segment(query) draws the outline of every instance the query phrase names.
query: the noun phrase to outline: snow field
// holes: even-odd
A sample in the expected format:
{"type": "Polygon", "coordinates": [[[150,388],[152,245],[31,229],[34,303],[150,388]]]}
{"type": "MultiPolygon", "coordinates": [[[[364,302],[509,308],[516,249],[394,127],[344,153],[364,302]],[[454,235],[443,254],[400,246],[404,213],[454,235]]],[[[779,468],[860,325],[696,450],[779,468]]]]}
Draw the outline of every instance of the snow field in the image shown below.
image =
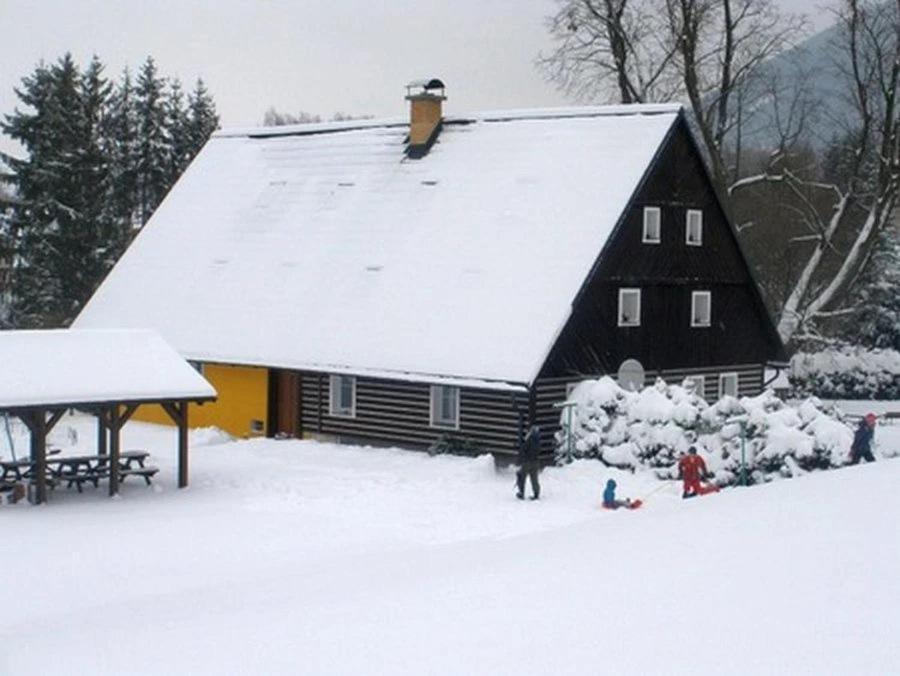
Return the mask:
{"type": "MultiPolygon", "coordinates": [[[[175,490],[175,438],[171,429],[131,422],[124,429],[125,447],[146,447],[162,470],[152,489],[127,481],[120,499],[110,501],[102,491],[55,491],[46,507],[20,505],[0,509],[0,528],[10,546],[3,559],[5,611],[0,617],[0,674],[24,672],[39,654],[42,673],[596,674],[601,673],[890,673],[900,661],[897,645],[900,551],[896,536],[898,461],[890,460],[682,502],[675,486],[660,490],[637,512],[599,510],[603,482],[612,475],[622,496],[640,497],[661,484],[646,476],[608,470],[594,460],[544,471],[542,501],[515,501],[512,470],[495,471],[490,461],[293,441],[256,440],[226,443],[206,430],[193,433],[191,489],[175,490]]],[[[68,453],[93,440],[88,419],[66,418],[56,432],[68,453]],[[78,445],[69,445],[68,426],[77,430],[78,445]]],[[[900,445],[900,428],[884,429],[881,441],[900,445]]]]}

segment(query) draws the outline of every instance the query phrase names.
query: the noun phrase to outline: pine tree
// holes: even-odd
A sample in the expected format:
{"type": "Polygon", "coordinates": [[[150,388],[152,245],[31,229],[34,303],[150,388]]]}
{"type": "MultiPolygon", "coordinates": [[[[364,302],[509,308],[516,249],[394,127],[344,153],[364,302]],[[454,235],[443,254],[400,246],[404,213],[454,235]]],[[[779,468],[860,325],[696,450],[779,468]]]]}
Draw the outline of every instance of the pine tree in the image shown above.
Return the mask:
{"type": "Polygon", "coordinates": [[[859,282],[861,291],[854,305],[855,311],[844,327],[843,338],[853,344],[861,344],[871,348],[887,348],[900,351],[900,277],[900,234],[892,230],[887,230],[881,237],[875,246],[867,273],[859,282]]]}
{"type": "Polygon", "coordinates": [[[190,119],[185,103],[180,81],[176,78],[170,81],[168,93],[166,100],[166,123],[171,143],[171,149],[167,182],[167,187],[171,187],[185,169],[192,158],[190,138],[190,119]]]}
{"type": "Polygon", "coordinates": [[[199,152],[211,135],[219,127],[219,121],[214,102],[207,89],[202,79],[198,78],[195,88],[189,97],[189,146],[191,159],[199,152]]]}
{"type": "Polygon", "coordinates": [[[166,112],[164,94],[165,82],[158,74],[153,57],[148,57],[141,69],[138,79],[136,91],[136,105],[138,138],[137,153],[137,210],[141,225],[145,224],[164,197],[169,185],[169,174],[171,147],[166,121],[166,112]]]}
{"type": "Polygon", "coordinates": [[[121,252],[129,240],[135,225],[139,225],[138,208],[137,166],[138,160],[138,137],[135,93],[130,73],[126,67],[123,72],[119,83],[112,94],[106,122],[105,137],[111,164],[110,192],[107,205],[111,221],[114,225],[113,239],[110,250],[121,252]]]}
{"type": "Polygon", "coordinates": [[[25,160],[10,160],[16,175],[15,184],[17,200],[13,210],[16,267],[12,286],[13,298],[12,317],[17,326],[62,325],[70,314],[72,304],[64,286],[64,276],[72,270],[66,264],[67,246],[78,227],[82,204],[78,167],[78,149],[84,127],[82,103],[80,95],[81,77],[71,55],[67,54],[51,67],[39,65],[33,75],[22,80],[22,88],[16,90],[20,100],[32,109],[31,113],[17,110],[5,118],[4,131],[26,147],[29,157],[25,160]]]}

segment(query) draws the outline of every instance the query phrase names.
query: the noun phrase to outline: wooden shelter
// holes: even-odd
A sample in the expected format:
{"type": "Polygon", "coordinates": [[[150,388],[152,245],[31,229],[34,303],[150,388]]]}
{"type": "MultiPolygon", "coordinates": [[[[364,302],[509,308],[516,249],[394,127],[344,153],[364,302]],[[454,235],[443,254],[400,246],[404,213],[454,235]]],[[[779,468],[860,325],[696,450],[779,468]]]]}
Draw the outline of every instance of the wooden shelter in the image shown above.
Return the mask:
{"type": "Polygon", "coordinates": [[[36,502],[41,503],[47,500],[47,436],[68,409],[78,409],[95,415],[98,421],[97,454],[108,457],[110,496],[117,494],[119,487],[120,430],[141,404],[160,404],[178,428],[178,486],[188,486],[188,403],[214,401],[217,395],[209,383],[154,332],[134,330],[55,330],[51,331],[0,331],[0,361],[5,365],[0,387],[0,412],[20,418],[30,431],[30,475],[36,502]]]}

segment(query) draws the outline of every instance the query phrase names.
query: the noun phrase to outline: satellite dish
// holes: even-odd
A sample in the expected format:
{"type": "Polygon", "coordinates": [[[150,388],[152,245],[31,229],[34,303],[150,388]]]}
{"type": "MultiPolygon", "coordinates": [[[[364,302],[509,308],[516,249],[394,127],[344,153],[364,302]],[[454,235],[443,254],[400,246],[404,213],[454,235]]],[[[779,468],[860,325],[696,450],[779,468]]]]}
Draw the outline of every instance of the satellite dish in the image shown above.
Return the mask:
{"type": "Polygon", "coordinates": [[[634,359],[626,359],[620,366],[617,375],[618,385],[624,389],[631,391],[638,391],[643,388],[645,380],[645,372],[641,363],[634,359]]]}

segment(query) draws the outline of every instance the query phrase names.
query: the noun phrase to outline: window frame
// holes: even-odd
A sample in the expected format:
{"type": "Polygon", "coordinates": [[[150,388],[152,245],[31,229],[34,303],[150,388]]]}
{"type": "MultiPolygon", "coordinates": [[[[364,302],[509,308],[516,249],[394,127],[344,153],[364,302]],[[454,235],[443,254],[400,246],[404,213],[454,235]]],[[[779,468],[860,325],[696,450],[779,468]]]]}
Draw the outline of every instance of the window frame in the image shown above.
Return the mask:
{"type": "Polygon", "coordinates": [[[703,244],[703,211],[699,209],[688,209],[686,212],[686,217],[685,224],[686,228],[685,233],[685,245],[701,247],[703,244]],[[692,215],[697,216],[697,234],[698,236],[696,241],[692,241],[691,236],[691,219],[692,215]]]}
{"type": "Polygon", "coordinates": [[[438,384],[431,384],[430,389],[429,420],[430,427],[438,429],[458,431],[460,427],[460,410],[461,388],[457,386],[438,384]],[[454,407],[455,419],[451,422],[444,420],[439,420],[437,414],[439,411],[439,402],[443,401],[443,397],[440,393],[446,390],[454,391],[455,397],[454,407]]]}
{"type": "Polygon", "coordinates": [[[329,415],[333,417],[346,418],[356,418],[357,391],[357,380],[355,376],[340,374],[331,374],[329,381],[329,415]],[[351,383],[351,404],[349,409],[342,409],[337,406],[339,397],[342,390],[341,384],[344,379],[349,379],[351,383]]]}
{"type": "Polygon", "coordinates": [[[706,400],[705,390],[705,386],[706,376],[703,374],[699,374],[695,375],[689,375],[685,378],[694,382],[695,386],[694,390],[697,395],[706,400]]]}
{"type": "Polygon", "coordinates": [[[727,395],[735,397],[739,396],[739,387],[740,383],[739,374],[736,372],[726,372],[724,373],[720,373],[718,377],[718,398],[720,399],[727,394],[724,390],[724,383],[726,378],[734,378],[734,394],[727,395]]]}
{"type": "Polygon", "coordinates": [[[643,218],[642,243],[649,244],[661,244],[661,211],[660,207],[650,206],[645,206],[643,209],[643,218]],[[656,218],[657,236],[655,239],[648,236],[648,216],[651,214],[655,214],[656,218]]]}
{"type": "Polygon", "coordinates": [[[690,326],[693,328],[709,328],[711,325],[712,314],[711,297],[711,290],[700,290],[698,291],[692,291],[691,297],[690,326]],[[696,320],[697,299],[705,296],[707,299],[707,315],[704,323],[696,320]]]}
{"type": "Polygon", "coordinates": [[[619,289],[618,297],[617,318],[617,323],[618,327],[637,327],[641,326],[641,288],[628,287],[619,289]],[[623,299],[626,294],[635,294],[637,299],[636,310],[636,321],[633,323],[623,323],[623,299]]]}

